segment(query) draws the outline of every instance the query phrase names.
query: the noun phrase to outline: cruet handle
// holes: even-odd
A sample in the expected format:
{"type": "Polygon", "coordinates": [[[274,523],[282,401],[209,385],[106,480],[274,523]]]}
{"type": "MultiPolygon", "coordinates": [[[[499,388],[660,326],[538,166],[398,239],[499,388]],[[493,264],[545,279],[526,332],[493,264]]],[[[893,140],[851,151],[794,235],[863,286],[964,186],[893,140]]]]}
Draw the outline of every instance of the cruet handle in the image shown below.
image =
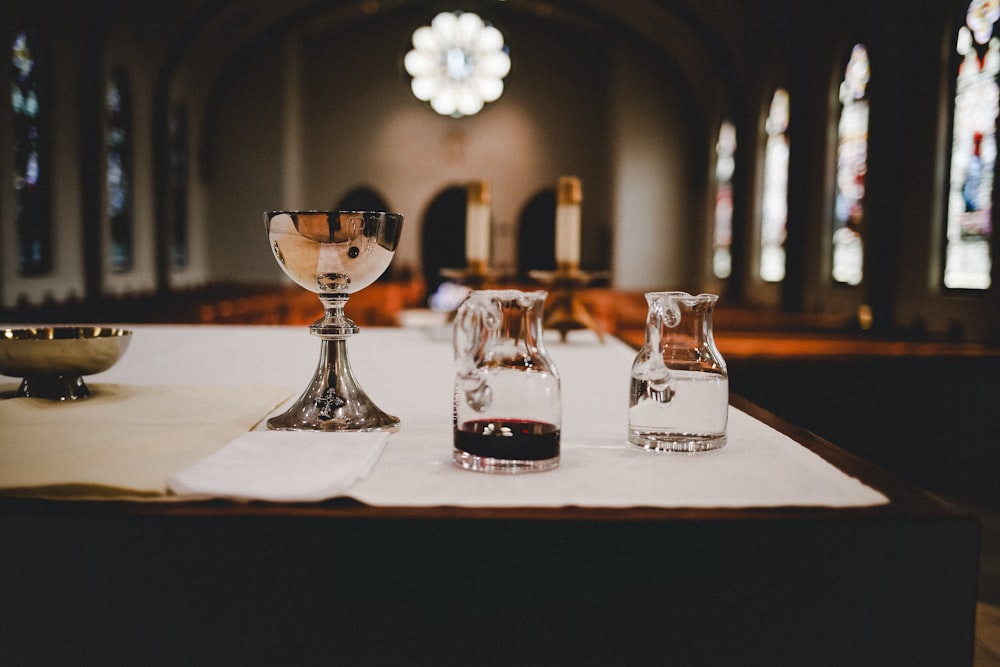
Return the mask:
{"type": "Polygon", "coordinates": [[[456,385],[461,391],[468,405],[478,412],[486,409],[492,402],[492,390],[487,381],[487,375],[481,366],[484,356],[484,349],[492,327],[496,318],[484,310],[483,306],[468,298],[459,308],[456,314],[453,343],[456,363],[456,385]]]}
{"type": "Polygon", "coordinates": [[[650,302],[647,320],[647,325],[649,352],[649,358],[645,368],[644,379],[649,397],[659,403],[670,403],[675,393],[673,376],[663,360],[663,351],[661,347],[661,327],[665,325],[671,328],[676,327],[681,321],[681,312],[675,300],[668,295],[664,295],[650,302]]]}

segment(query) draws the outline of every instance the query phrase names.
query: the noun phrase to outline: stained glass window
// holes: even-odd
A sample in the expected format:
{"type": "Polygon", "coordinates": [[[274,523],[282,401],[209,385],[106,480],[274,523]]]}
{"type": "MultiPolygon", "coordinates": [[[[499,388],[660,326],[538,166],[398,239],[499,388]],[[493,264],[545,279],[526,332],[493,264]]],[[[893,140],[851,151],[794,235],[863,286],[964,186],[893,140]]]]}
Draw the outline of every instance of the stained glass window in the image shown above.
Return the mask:
{"type": "Polygon", "coordinates": [[[48,129],[45,124],[44,91],[45,80],[37,49],[37,41],[29,30],[23,30],[16,35],[11,48],[11,101],[13,114],[14,170],[18,271],[21,276],[42,275],[52,269],[52,230],[48,195],[49,173],[46,146],[48,129]]]}
{"type": "Polygon", "coordinates": [[[838,142],[832,250],[832,277],[835,282],[851,285],[859,285],[863,276],[863,242],[862,229],[865,219],[864,203],[868,140],[869,106],[867,86],[870,78],[870,68],[866,48],[858,43],[853,47],[839,91],[841,109],[838,127],[838,142]]]}
{"type": "Polygon", "coordinates": [[[731,275],[731,254],[733,203],[732,180],[735,169],[736,132],[733,124],[727,120],[721,124],[717,146],[715,223],[713,241],[713,272],[717,278],[724,279],[731,275]]]}
{"type": "Polygon", "coordinates": [[[171,207],[171,263],[176,269],[187,266],[189,257],[188,246],[189,151],[188,144],[188,124],[186,110],[182,107],[177,107],[171,115],[169,127],[170,165],[170,184],[169,191],[171,207]]]}
{"type": "Polygon", "coordinates": [[[107,124],[106,144],[107,148],[106,181],[107,212],[110,223],[110,266],[113,271],[119,272],[129,270],[133,264],[133,223],[131,199],[132,153],[131,120],[131,106],[128,86],[123,72],[118,71],[109,82],[105,97],[107,124]]]}
{"type": "Polygon", "coordinates": [[[967,9],[966,23],[959,30],[955,47],[960,59],[957,73],[954,106],[950,185],[947,216],[944,285],[949,288],[966,289],[986,289],[990,287],[991,257],[993,178],[997,147],[995,132],[1000,100],[997,77],[1000,72],[1000,41],[994,34],[994,27],[1000,16],[1000,0],[973,0],[967,9]]]}
{"type": "Polygon", "coordinates": [[[777,89],[773,96],[765,126],[767,137],[765,147],[764,175],[760,251],[759,275],[764,281],[779,282],[784,279],[786,266],[784,245],[786,236],[789,145],[787,134],[789,119],[789,96],[785,89],[777,89]]]}

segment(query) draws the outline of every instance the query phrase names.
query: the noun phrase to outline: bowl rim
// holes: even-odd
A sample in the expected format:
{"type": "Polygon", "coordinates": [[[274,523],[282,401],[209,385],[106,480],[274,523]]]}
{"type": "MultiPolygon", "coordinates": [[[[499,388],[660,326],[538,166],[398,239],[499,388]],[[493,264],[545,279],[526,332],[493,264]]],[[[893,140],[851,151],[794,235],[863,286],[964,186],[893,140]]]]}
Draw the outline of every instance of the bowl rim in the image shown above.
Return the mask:
{"type": "Polygon", "coordinates": [[[93,325],[43,325],[39,326],[0,327],[0,344],[7,342],[92,340],[125,337],[133,335],[133,331],[124,327],[93,325]]]}

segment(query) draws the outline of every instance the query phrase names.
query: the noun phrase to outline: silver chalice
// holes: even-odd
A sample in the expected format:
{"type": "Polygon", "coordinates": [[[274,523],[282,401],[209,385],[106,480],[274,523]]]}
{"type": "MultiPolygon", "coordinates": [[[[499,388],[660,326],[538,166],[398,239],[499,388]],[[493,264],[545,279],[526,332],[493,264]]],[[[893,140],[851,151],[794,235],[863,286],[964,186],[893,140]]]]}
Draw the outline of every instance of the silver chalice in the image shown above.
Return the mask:
{"type": "Polygon", "coordinates": [[[311,333],[321,339],[320,359],[310,385],[295,403],[283,413],[268,420],[268,428],[274,430],[359,431],[397,430],[399,419],[380,410],[355,380],[348,359],[346,341],[359,331],[358,325],[345,315],[344,307],[350,295],[372,284],[389,266],[399,241],[403,220],[402,214],[362,211],[270,211],[263,214],[272,252],[279,265],[298,285],[317,294],[325,310],[325,315],[310,326],[311,333]]]}

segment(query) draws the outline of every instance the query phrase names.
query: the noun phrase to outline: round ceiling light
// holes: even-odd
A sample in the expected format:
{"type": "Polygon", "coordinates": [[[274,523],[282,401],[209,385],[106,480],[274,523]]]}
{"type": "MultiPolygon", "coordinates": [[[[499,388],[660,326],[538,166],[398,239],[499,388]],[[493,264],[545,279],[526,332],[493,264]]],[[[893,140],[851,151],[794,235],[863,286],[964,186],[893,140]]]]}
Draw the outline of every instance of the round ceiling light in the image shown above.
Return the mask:
{"type": "Polygon", "coordinates": [[[434,111],[442,115],[455,117],[470,116],[479,112],[485,105],[498,99],[504,91],[504,80],[510,70],[511,61],[503,36],[498,29],[485,23],[477,14],[465,12],[443,12],[434,17],[429,26],[423,26],[414,31],[412,38],[413,49],[404,56],[404,67],[412,78],[411,90],[419,100],[429,103],[434,111]]]}

